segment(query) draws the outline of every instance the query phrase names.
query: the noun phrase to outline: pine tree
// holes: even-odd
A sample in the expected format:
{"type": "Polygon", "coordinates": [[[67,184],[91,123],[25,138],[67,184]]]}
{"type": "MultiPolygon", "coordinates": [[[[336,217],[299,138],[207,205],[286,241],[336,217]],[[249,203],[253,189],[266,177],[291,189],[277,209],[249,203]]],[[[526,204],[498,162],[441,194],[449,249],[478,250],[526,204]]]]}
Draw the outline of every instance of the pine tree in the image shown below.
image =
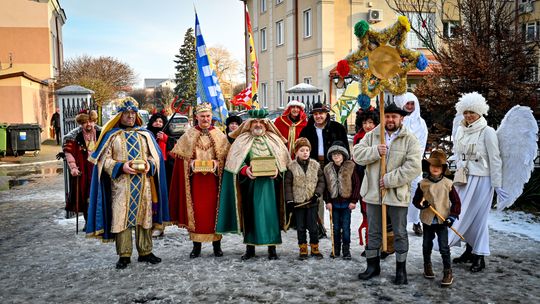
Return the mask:
{"type": "Polygon", "coordinates": [[[176,59],[174,61],[176,64],[175,69],[178,71],[175,74],[175,81],[177,85],[174,90],[174,94],[178,96],[178,101],[185,100],[182,111],[185,107],[196,104],[196,83],[197,79],[196,54],[195,48],[196,46],[193,28],[188,28],[185,34],[183,45],[179,48],[179,54],[175,55],[176,59]]]}

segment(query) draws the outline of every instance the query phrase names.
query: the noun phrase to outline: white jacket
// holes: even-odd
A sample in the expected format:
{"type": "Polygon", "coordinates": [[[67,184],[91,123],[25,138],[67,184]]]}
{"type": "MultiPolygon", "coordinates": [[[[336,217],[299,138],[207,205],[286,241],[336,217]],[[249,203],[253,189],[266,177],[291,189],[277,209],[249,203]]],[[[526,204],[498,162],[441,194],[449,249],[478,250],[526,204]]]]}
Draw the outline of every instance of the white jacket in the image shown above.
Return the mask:
{"type": "MultiPolygon", "coordinates": [[[[402,127],[397,136],[391,143],[387,156],[387,172],[384,176],[384,182],[386,189],[386,194],[384,198],[384,203],[391,206],[408,207],[410,199],[410,189],[411,183],[415,178],[421,174],[421,150],[417,137],[406,128],[402,127]]],[[[353,158],[356,163],[366,166],[360,193],[366,203],[375,204],[379,204],[379,183],[380,157],[377,147],[380,142],[380,125],[366,134],[359,144],[353,147],[353,158]]]]}
{"type": "Polygon", "coordinates": [[[492,187],[501,187],[502,183],[502,163],[499,150],[498,139],[495,130],[491,127],[487,126],[487,122],[484,117],[480,117],[477,121],[466,127],[464,120],[459,126],[454,139],[454,149],[456,160],[456,165],[458,169],[467,166],[470,175],[481,176],[490,176],[492,187]]]}

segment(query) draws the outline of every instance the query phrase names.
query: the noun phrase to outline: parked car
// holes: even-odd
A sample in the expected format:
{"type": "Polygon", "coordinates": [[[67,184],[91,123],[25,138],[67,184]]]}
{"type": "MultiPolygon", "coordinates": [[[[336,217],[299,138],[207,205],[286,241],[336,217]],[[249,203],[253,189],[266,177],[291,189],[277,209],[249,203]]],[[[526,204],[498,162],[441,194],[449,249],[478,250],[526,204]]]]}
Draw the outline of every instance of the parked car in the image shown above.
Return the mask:
{"type": "Polygon", "coordinates": [[[173,116],[169,117],[170,122],[169,125],[169,130],[172,136],[176,137],[180,137],[187,130],[191,127],[188,117],[183,115],[174,115],[174,118],[173,116]]]}

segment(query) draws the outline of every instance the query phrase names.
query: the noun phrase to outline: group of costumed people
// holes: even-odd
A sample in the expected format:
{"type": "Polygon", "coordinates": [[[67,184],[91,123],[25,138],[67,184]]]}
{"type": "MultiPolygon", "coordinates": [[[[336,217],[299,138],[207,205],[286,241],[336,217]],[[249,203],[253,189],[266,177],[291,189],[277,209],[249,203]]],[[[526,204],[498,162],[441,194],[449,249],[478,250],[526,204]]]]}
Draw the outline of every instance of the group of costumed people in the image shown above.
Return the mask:
{"type": "Polygon", "coordinates": [[[287,229],[292,216],[296,223],[300,260],[308,257],[308,243],[313,257],[323,258],[319,249],[321,208],[327,207],[333,220],[331,257],[350,259],[350,235],[351,211],[361,202],[362,223],[359,229],[360,242],[365,246],[367,268],[357,276],[363,281],[380,275],[383,242],[382,203],[386,205],[389,225],[393,234],[392,245],[396,258],[395,284],[407,284],[406,260],[409,249],[407,223],[412,222],[416,234],[423,233],[424,278],[434,278],[431,254],[433,247],[440,252],[444,265],[442,287],[453,283],[449,247],[459,245],[461,239],[447,228],[453,227],[462,233],[467,243],[465,252],[452,263],[471,263],[470,270],[477,273],[486,267],[484,257],[490,254],[487,220],[494,190],[503,201],[509,196],[502,188],[501,161],[496,134],[484,118],[489,108],[485,99],[478,93],[464,94],[456,105],[457,112],[464,116],[454,139],[457,169],[467,167],[465,182],[455,184],[448,177],[447,155],[441,150],[433,151],[428,159],[423,159],[427,134],[426,124],[421,117],[418,99],[408,92],[386,107],[384,125],[380,125],[378,110],[372,107],[358,112],[359,127],[351,151],[344,126],[330,120],[329,109],[325,104],[314,104],[308,120],[302,102],[290,101],[282,116],[271,122],[265,109],[251,109],[247,121],[231,115],[226,121],[227,135],[212,124],[212,107],[208,102],[197,105],[194,110],[196,126],[188,129],[173,146],[162,128],[168,123],[165,115],[155,114],[144,129],[135,99],[125,97],[118,109],[118,114],[101,128],[95,126],[96,114],[90,111],[80,113],[76,120],[81,126],[64,137],[64,149],[76,195],[69,194],[68,210],[87,211],[85,229],[88,236],[116,242],[119,269],[125,268],[131,263],[133,230],[139,262],[158,263],[162,260],[152,253],[152,230],[163,230],[165,225],[175,224],[188,230],[193,246],[190,259],[201,256],[202,243],[212,243],[214,256],[222,257],[221,240],[225,233],[241,233],[246,246],[242,261],[256,257],[256,246],[268,246],[268,259],[278,259],[276,246],[282,243],[281,231],[287,229]],[[379,171],[382,158],[386,158],[387,170],[382,176],[379,171]],[[84,204],[84,197],[89,197],[88,208],[84,204]],[[386,143],[381,145],[381,131],[386,143]]]}

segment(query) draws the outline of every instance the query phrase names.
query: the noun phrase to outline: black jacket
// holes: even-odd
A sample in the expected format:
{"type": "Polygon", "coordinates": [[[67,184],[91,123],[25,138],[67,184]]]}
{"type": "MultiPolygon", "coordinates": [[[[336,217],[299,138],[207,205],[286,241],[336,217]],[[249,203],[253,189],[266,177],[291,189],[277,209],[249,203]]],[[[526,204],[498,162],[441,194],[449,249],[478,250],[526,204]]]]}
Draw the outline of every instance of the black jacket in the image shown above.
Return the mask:
{"type": "MultiPolygon", "coordinates": [[[[324,144],[323,142],[325,162],[326,165],[329,161],[326,156],[329,149],[334,141],[341,141],[346,144],[346,148],[350,156],[350,149],[348,143],[347,133],[345,127],[338,122],[332,121],[328,117],[326,126],[324,128],[322,133],[324,144]]],[[[310,117],[307,126],[300,132],[300,137],[306,137],[311,144],[311,148],[310,157],[316,160],[318,159],[318,139],[315,125],[313,117],[310,117]]]]}

